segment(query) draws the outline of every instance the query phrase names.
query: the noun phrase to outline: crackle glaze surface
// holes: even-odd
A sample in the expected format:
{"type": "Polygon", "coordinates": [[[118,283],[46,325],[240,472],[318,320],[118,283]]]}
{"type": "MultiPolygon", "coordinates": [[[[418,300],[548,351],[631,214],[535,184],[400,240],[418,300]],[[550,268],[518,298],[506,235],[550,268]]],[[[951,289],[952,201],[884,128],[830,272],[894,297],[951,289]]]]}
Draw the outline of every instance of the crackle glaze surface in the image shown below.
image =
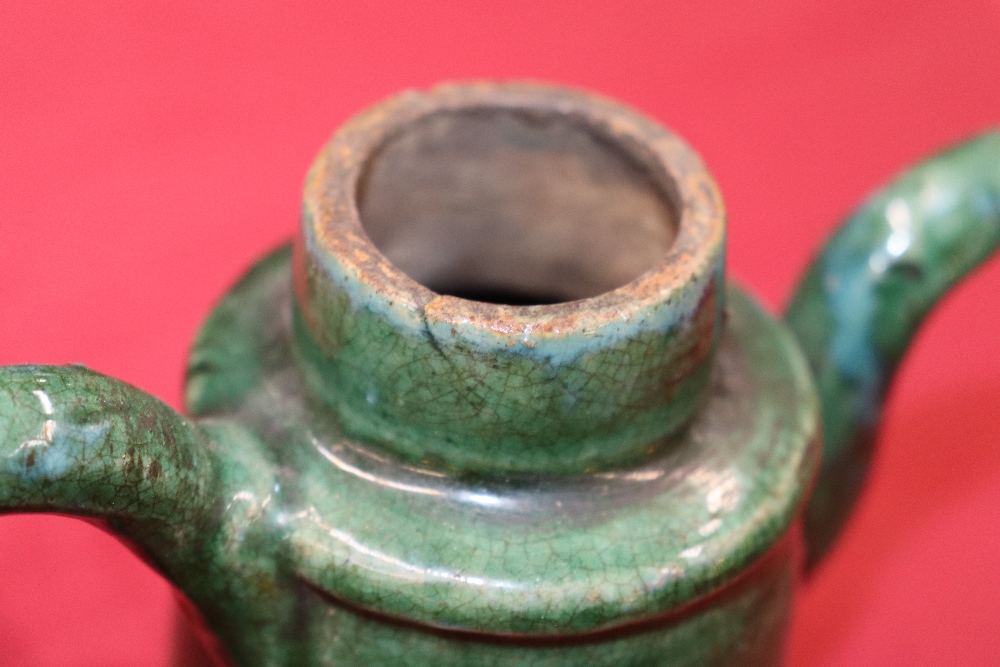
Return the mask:
{"type": "MultiPolygon", "coordinates": [[[[670,131],[619,104],[575,92],[540,85],[443,85],[428,92],[408,91],[348,122],[320,153],[308,176],[304,193],[302,234],[297,244],[297,344],[311,388],[327,402],[347,431],[361,439],[376,441],[416,463],[429,458],[455,469],[487,475],[512,472],[566,475],[642,462],[650,445],[687,425],[702,403],[720,330],[724,279],[724,207],[716,186],[698,156],[670,131]],[[605,143],[619,145],[643,180],[651,181],[677,215],[676,236],[654,269],[617,288],[586,299],[535,307],[514,307],[470,301],[432,292],[389,262],[370,241],[356,204],[370,162],[378,160],[383,144],[401,131],[441,117],[501,112],[516,113],[520,127],[544,127],[567,118],[605,143]]],[[[579,165],[560,151],[518,134],[507,152],[548,160],[556,174],[579,165]]],[[[601,172],[588,174],[583,190],[601,187],[609,177],[601,172]]],[[[471,176],[462,171],[453,188],[470,187],[471,176]]],[[[550,217],[549,207],[540,206],[531,219],[550,217]]],[[[473,146],[488,155],[499,151],[473,146]]]]}
{"type": "Polygon", "coordinates": [[[194,352],[187,397],[193,414],[231,418],[284,443],[274,454],[282,470],[299,472],[282,482],[283,495],[305,500],[282,507],[274,520],[288,532],[300,578],[316,590],[358,606],[440,627],[506,634],[554,635],[603,629],[670,611],[711,591],[760,557],[791,525],[815,467],[817,418],[807,374],[787,335],[734,289],[730,333],[725,337],[708,407],[687,433],[646,466],[573,478],[518,477],[487,481],[463,480],[393,459],[344,437],[322,408],[310,403],[301,373],[292,361],[285,307],[289,299],[287,251],[270,258],[236,290],[207,325],[194,352]],[[260,349],[256,383],[248,387],[233,376],[246,371],[240,351],[256,344],[260,349]]]}
{"type": "Polygon", "coordinates": [[[628,109],[574,91],[524,84],[471,84],[405,94],[355,119],[323,151],[307,182],[301,237],[258,262],[218,305],[201,332],[191,356],[185,397],[191,420],[131,386],[80,367],[0,367],[0,511],[62,512],[94,520],[132,545],[185,594],[213,634],[216,658],[245,667],[514,665],[533,666],[778,665],[803,547],[801,517],[806,510],[805,542],[813,562],[824,552],[855,497],[890,376],[922,317],[945,290],[1000,245],[1000,134],[989,135],[919,166],[872,199],[827,245],[806,277],[781,324],[723,278],[724,210],[716,188],[697,156],[672,134],[628,109]],[[433,292],[390,264],[363,229],[355,201],[367,161],[399,127],[456,112],[473,125],[502,111],[502,159],[552,159],[581,183],[607,188],[619,175],[640,173],[644,190],[665,212],[671,248],[664,263],[605,293],[554,304],[517,306],[484,303],[433,292]],[[623,165],[586,167],[566,146],[531,140],[557,121],[556,134],[589,131],[587,143],[615,146],[623,165]],[[820,488],[806,508],[818,468],[820,488]],[[828,441],[821,466],[820,431],[828,441]]]}

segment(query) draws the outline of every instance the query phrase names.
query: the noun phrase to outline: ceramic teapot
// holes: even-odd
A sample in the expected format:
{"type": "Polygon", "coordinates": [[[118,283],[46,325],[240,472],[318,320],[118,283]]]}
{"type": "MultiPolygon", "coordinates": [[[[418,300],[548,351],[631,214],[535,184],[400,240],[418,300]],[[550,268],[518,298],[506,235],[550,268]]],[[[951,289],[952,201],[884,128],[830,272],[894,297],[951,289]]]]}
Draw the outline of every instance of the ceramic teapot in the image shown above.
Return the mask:
{"type": "Polygon", "coordinates": [[[778,665],[796,581],[829,548],[860,490],[888,384],[908,343],[934,302],[1000,245],[1000,134],[986,135],[920,164],[870,199],[827,243],[803,279],[782,322],[769,316],[724,274],[725,212],[716,184],[696,154],[670,130],[615,102],[576,91],[536,84],[476,83],[403,93],[348,121],[321,152],[306,178],[300,230],[294,242],[259,261],[216,307],[195,342],[186,379],[187,418],[140,390],[80,366],[0,367],[0,510],[61,513],[89,518],[129,543],[183,593],[218,663],[244,666],[511,665],[531,666],[778,665]]]}

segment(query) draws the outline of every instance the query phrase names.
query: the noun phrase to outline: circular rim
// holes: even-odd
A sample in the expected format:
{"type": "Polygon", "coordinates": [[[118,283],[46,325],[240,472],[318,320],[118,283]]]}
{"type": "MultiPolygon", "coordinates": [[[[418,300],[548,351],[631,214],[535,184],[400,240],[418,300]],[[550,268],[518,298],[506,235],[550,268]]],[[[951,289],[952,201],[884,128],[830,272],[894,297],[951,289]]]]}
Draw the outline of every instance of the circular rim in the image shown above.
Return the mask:
{"type": "MultiPolygon", "coordinates": [[[[503,337],[529,333],[535,338],[564,335],[568,330],[592,333],[604,325],[632,320],[672,299],[693,284],[705,284],[720,264],[725,232],[725,210],[719,190],[699,157],[686,143],[661,125],[618,103],[580,91],[542,84],[520,83],[457,83],[440,85],[427,92],[406,91],[354,117],[339,130],[318,157],[306,181],[304,196],[306,234],[314,241],[309,251],[319,251],[348,275],[371,287],[375,297],[388,306],[418,310],[442,323],[503,337]],[[433,114],[480,109],[505,109],[568,116],[606,138],[646,167],[669,199],[676,216],[676,236],[662,262],[629,283],[599,295],[556,304],[515,306],[478,302],[434,292],[399,270],[378,250],[363,228],[356,195],[368,161],[386,142],[409,126],[433,114]]],[[[318,327],[311,311],[305,271],[297,270],[298,300],[312,329],[318,327]]]]}

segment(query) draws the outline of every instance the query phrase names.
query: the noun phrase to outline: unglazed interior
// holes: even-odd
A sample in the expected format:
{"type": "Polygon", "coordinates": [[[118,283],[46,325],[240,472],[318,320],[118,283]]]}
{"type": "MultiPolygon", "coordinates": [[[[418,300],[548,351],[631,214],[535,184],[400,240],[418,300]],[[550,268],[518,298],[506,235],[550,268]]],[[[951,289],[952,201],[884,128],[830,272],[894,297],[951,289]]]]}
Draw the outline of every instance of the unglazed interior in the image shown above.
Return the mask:
{"type": "Polygon", "coordinates": [[[362,225],[376,247],[405,274],[437,293],[499,303],[526,305],[562,302],[595,296],[622,286],[662,263],[677,233],[678,217],[666,183],[621,145],[577,117],[554,112],[506,108],[477,108],[434,112],[389,137],[366,162],[356,195],[362,225]]]}

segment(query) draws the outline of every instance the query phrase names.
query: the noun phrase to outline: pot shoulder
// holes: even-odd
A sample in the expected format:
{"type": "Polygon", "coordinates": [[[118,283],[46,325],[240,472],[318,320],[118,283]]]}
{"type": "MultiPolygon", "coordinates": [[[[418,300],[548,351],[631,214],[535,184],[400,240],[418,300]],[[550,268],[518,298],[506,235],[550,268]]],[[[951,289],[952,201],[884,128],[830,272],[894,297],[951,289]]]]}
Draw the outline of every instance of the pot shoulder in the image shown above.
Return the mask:
{"type": "Polygon", "coordinates": [[[521,475],[501,478],[469,478],[428,461],[420,465],[395,459],[376,444],[357,442],[345,436],[322,402],[311,396],[296,362],[292,344],[290,251],[286,246],[260,261],[220,303],[203,329],[190,357],[186,398],[191,415],[235,420],[267,443],[282,474],[279,507],[273,511],[295,577],[317,593],[352,607],[437,628],[490,634],[547,636],[599,632],[671,613],[719,592],[754,566],[794,525],[809,491],[820,456],[818,403],[809,373],[792,336],[738,287],[727,286],[726,322],[706,404],[682,435],[650,444],[650,457],[642,466],[563,477],[521,475]]]}

